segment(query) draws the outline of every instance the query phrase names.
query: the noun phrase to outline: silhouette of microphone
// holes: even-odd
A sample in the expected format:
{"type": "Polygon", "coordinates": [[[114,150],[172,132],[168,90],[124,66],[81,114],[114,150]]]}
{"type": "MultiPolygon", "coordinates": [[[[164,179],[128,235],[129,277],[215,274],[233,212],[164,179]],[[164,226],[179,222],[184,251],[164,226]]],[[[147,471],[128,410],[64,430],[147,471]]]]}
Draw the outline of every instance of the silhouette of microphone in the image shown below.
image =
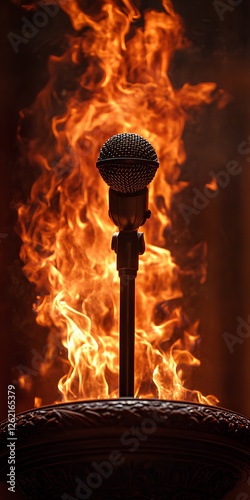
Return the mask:
{"type": "Polygon", "coordinates": [[[148,209],[148,191],[147,186],[153,179],[159,164],[155,150],[147,140],[137,134],[129,133],[116,134],[105,142],[100,152],[97,165],[102,177],[109,187],[109,215],[120,231],[113,235],[111,247],[117,255],[117,268],[120,278],[120,326],[119,349],[120,366],[119,377],[119,391],[120,397],[134,397],[134,350],[135,328],[135,279],[137,275],[139,258],[144,252],[145,248],[143,233],[138,233],[137,229],[150,217],[151,213],[148,209]]]}

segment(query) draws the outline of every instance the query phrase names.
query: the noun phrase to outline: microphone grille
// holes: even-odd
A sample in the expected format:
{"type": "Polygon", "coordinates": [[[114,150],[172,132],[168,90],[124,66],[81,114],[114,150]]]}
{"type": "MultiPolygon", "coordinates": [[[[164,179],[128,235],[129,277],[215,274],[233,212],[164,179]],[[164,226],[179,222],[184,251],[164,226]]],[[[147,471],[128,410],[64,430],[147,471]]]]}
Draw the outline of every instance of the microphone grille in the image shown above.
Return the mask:
{"type": "Polygon", "coordinates": [[[97,166],[104,181],[113,189],[119,192],[126,193],[133,193],[142,190],[151,182],[155,175],[157,169],[159,165],[156,153],[152,145],[144,138],[139,135],[131,133],[122,133],[113,136],[105,142],[100,151],[97,163],[97,166]]]}

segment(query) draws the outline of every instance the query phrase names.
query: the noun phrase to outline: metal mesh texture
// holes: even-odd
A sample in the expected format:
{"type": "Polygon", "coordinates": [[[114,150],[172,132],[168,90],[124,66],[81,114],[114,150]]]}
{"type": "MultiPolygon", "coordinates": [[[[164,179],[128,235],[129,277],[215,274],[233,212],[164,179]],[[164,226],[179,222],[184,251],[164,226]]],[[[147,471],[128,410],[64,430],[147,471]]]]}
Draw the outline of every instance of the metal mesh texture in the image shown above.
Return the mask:
{"type": "Polygon", "coordinates": [[[151,182],[155,175],[157,169],[159,165],[156,153],[152,145],[145,139],[137,134],[129,133],[121,133],[113,136],[107,140],[101,149],[98,159],[98,163],[104,161],[103,164],[98,164],[99,171],[104,181],[114,190],[126,194],[142,190],[151,182]],[[127,159],[135,160],[126,164],[127,159]],[[106,160],[114,160],[110,163],[106,160]],[[117,162],[113,161],[117,158],[117,162]],[[142,161],[145,160],[145,165],[142,161]]]}

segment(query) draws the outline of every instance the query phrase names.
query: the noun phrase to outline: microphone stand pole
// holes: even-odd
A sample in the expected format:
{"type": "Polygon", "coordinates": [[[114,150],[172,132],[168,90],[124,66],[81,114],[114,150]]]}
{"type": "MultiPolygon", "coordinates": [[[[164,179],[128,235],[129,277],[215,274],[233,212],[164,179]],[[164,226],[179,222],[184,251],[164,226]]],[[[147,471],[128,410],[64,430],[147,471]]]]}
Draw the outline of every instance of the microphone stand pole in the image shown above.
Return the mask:
{"type": "Polygon", "coordinates": [[[121,230],[120,232],[113,235],[112,242],[112,249],[117,253],[117,270],[119,271],[120,283],[120,326],[119,355],[120,361],[119,384],[119,397],[134,397],[134,356],[135,334],[135,279],[137,275],[139,255],[143,254],[145,250],[144,233],[139,233],[135,230],[131,231],[121,230]]]}
{"type": "Polygon", "coordinates": [[[133,194],[125,194],[117,192],[110,188],[109,193],[109,215],[120,231],[113,235],[111,248],[117,255],[117,269],[119,273],[120,281],[120,337],[119,344],[120,350],[119,355],[120,361],[119,384],[119,393],[120,397],[134,397],[134,356],[135,334],[135,279],[137,275],[139,259],[139,255],[143,254],[145,250],[144,234],[139,232],[138,229],[152,215],[148,207],[148,189],[146,188],[133,194]]]}

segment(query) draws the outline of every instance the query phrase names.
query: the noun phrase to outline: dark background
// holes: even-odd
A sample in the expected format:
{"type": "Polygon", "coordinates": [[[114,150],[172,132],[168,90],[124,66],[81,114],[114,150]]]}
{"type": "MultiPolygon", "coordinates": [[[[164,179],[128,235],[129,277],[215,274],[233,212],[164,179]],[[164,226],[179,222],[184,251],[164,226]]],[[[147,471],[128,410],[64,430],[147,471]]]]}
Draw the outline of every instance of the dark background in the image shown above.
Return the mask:
{"type": "MultiPolygon", "coordinates": [[[[194,243],[205,239],[208,244],[208,279],[199,296],[202,339],[200,350],[202,366],[198,373],[194,373],[193,386],[204,393],[217,395],[221,406],[250,416],[250,337],[234,347],[234,353],[230,353],[223,338],[223,332],[237,333],[237,316],[247,321],[250,311],[250,230],[249,163],[246,158],[238,153],[238,145],[250,135],[249,83],[250,85],[250,3],[245,0],[231,12],[224,12],[224,22],[220,20],[211,0],[174,0],[173,4],[185,21],[186,34],[194,46],[184,53],[177,54],[171,64],[170,76],[177,88],[187,81],[193,84],[204,81],[213,81],[231,94],[232,100],[225,109],[219,113],[209,108],[198,121],[187,126],[184,133],[187,161],[183,167],[182,178],[190,178],[193,186],[202,189],[210,170],[222,171],[229,160],[237,159],[242,167],[242,173],[231,179],[230,184],[197,215],[192,217],[188,230],[194,243]]],[[[65,33],[72,31],[69,20],[63,12],[58,13],[39,34],[26,45],[21,45],[19,54],[15,54],[7,37],[10,30],[19,34],[23,13],[16,2],[6,1],[1,4],[0,21],[1,27],[0,128],[1,153],[0,186],[0,232],[3,236],[0,241],[1,283],[0,311],[1,315],[1,382],[0,386],[1,418],[5,418],[7,406],[7,386],[13,382],[14,367],[20,363],[30,366],[32,345],[39,350],[46,340],[46,333],[37,326],[31,308],[36,293],[22,274],[19,256],[20,240],[15,231],[17,202],[26,199],[36,174],[28,169],[25,174],[19,171],[19,154],[16,137],[20,110],[29,107],[48,79],[47,66],[48,54],[59,54],[64,51],[65,33]]],[[[33,397],[40,378],[36,378],[31,395],[17,389],[17,405],[20,410],[33,407],[33,397]]],[[[160,8],[161,2],[145,1],[136,3],[141,9],[160,8]]],[[[180,259],[181,243],[173,250],[180,259]]]]}

